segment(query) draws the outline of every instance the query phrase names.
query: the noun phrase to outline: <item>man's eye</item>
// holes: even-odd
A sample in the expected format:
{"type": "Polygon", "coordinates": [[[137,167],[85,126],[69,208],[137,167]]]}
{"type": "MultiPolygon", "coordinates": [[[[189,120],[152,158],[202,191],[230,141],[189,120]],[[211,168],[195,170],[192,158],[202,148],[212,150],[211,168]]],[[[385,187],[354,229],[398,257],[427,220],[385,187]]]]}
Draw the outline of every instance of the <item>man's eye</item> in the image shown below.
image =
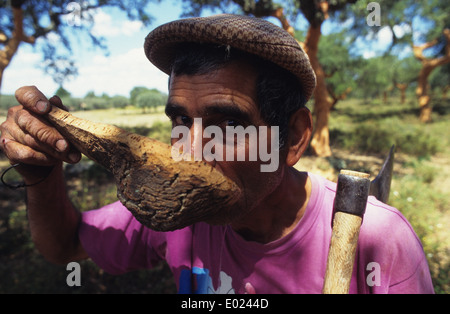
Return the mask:
{"type": "Polygon", "coordinates": [[[224,120],[222,124],[226,127],[226,126],[230,126],[235,127],[241,125],[242,125],[238,120],[232,119],[226,119],[228,120],[224,120]]]}
{"type": "Polygon", "coordinates": [[[177,115],[179,116],[175,116],[172,120],[175,125],[184,125],[188,126],[190,124],[191,120],[189,117],[181,115],[177,115]]]}

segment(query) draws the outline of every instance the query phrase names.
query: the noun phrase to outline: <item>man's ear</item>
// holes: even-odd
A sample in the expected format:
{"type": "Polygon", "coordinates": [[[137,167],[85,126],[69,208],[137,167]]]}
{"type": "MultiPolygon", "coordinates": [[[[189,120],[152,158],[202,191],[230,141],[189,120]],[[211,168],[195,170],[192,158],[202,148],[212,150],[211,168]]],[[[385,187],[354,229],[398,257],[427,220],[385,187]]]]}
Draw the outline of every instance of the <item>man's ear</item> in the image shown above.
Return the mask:
{"type": "Polygon", "coordinates": [[[312,132],[312,116],[310,110],[305,107],[296,111],[291,117],[289,123],[289,130],[288,137],[286,145],[287,150],[286,162],[287,166],[294,166],[299,160],[308,146],[311,138],[312,132]]]}

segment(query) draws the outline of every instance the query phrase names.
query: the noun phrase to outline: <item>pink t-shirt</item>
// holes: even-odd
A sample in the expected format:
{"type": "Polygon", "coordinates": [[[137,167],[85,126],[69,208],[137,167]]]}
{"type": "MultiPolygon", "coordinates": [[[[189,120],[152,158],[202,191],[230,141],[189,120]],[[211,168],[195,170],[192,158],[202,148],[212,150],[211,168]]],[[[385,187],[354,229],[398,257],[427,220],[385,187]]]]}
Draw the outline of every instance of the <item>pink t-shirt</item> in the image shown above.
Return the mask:
{"type": "MultiPolygon", "coordinates": [[[[118,274],[137,269],[150,268],[162,260],[166,260],[174,275],[179,293],[321,293],[331,235],[331,220],[336,184],[309,173],[312,184],[311,196],[304,215],[293,231],[281,239],[265,244],[245,240],[228,226],[213,226],[202,223],[171,232],[157,232],[142,226],[120,202],[113,203],[100,209],[83,213],[79,235],[84,248],[92,259],[108,273],[118,274]]],[[[409,223],[398,210],[369,197],[368,203],[360,234],[351,284],[350,293],[434,293],[428,266],[421,244],[409,223]]]]}

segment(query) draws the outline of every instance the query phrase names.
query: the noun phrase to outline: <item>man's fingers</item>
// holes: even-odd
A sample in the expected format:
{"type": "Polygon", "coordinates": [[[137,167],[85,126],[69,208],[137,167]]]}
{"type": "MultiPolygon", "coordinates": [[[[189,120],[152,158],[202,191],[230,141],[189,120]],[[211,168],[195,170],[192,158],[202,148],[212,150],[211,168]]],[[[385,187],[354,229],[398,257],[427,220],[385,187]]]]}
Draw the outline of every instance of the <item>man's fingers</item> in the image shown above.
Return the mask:
{"type": "MultiPolygon", "coordinates": [[[[68,143],[58,131],[51,126],[46,122],[33,115],[33,114],[26,110],[20,110],[15,117],[15,121],[24,134],[28,135],[40,143],[47,145],[53,149],[59,152],[63,153],[67,151],[69,147],[68,143]]],[[[25,142],[26,139],[22,136],[22,141],[25,145],[33,142],[25,142]]],[[[14,136],[16,138],[21,135],[16,133],[14,136]]],[[[35,149],[38,148],[34,145],[29,145],[35,149]]]]}
{"type": "Polygon", "coordinates": [[[22,163],[31,165],[44,166],[50,166],[55,164],[57,160],[53,157],[49,155],[35,150],[28,146],[22,144],[11,139],[5,139],[5,137],[2,141],[2,149],[5,154],[10,161],[11,164],[22,163]]]}
{"type": "Polygon", "coordinates": [[[62,101],[59,96],[55,95],[49,99],[50,104],[51,104],[60,108],[66,111],[69,111],[67,107],[63,105],[62,101]]]}
{"type": "Polygon", "coordinates": [[[18,89],[15,94],[17,101],[23,106],[27,109],[35,113],[40,115],[45,114],[49,112],[51,108],[50,103],[43,93],[38,90],[35,86],[25,86],[18,89]]]}
{"type": "Polygon", "coordinates": [[[59,132],[43,120],[26,110],[17,107],[9,111],[11,117],[1,125],[1,137],[2,141],[1,146],[4,151],[8,151],[8,158],[17,162],[36,164],[45,163],[42,165],[49,165],[46,163],[56,160],[60,160],[72,163],[78,162],[81,158],[81,154],[66,141],[59,132]],[[11,150],[11,145],[4,145],[7,143],[17,143],[26,146],[34,152],[26,150],[17,151],[11,150]],[[36,156],[36,162],[29,161],[36,156]]]}

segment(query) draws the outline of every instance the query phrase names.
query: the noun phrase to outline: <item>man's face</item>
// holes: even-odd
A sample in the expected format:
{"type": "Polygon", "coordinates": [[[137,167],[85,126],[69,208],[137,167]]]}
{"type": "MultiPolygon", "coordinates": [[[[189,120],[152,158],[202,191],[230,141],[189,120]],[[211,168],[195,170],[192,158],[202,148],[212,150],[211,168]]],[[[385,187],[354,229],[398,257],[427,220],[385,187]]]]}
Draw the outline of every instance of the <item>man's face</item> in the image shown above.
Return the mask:
{"type": "MultiPolygon", "coordinates": [[[[278,165],[278,154],[275,172],[261,172],[261,165],[268,163],[261,161],[259,153],[256,161],[249,161],[250,150],[253,148],[250,137],[246,135],[244,144],[230,141],[226,135],[228,127],[241,126],[245,128],[253,125],[258,131],[261,126],[267,130],[267,134],[256,132],[258,150],[261,143],[266,143],[268,152],[275,149],[271,140],[272,129],[262,120],[256,101],[256,73],[250,66],[239,62],[235,62],[219,70],[203,75],[189,75],[172,76],[169,85],[169,96],[166,108],[166,113],[172,121],[173,127],[182,126],[189,130],[190,150],[191,155],[195,155],[195,149],[204,148],[211,139],[204,136],[203,131],[210,126],[218,126],[223,132],[223,157],[208,161],[213,166],[235,182],[243,192],[236,205],[219,220],[224,223],[228,223],[230,219],[234,219],[247,213],[257,205],[278,186],[282,175],[283,161],[280,157],[280,165],[278,165]],[[245,149],[245,161],[237,161],[237,155],[238,149],[245,149]],[[234,145],[235,156],[230,159],[225,150],[229,148],[234,145]]],[[[172,146],[178,142],[180,138],[172,138],[172,146]]],[[[215,146],[216,153],[219,146],[215,146]]]]}

